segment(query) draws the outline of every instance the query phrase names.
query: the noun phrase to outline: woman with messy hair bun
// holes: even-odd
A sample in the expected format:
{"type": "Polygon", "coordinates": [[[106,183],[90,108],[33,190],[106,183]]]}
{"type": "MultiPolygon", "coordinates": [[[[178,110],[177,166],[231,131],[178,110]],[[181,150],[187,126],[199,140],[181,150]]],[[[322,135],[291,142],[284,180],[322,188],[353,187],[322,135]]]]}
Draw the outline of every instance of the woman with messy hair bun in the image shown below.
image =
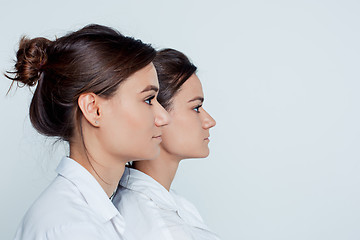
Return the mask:
{"type": "Polygon", "coordinates": [[[209,131],[216,123],[209,113],[207,113],[203,107],[204,96],[201,83],[196,74],[197,69],[183,53],[173,49],[164,49],[159,51],[153,62],[156,68],[159,80],[160,90],[158,97],[158,101],[169,113],[171,121],[163,130],[159,156],[155,160],[133,162],[131,167],[127,167],[120,182],[120,186],[113,200],[127,224],[124,235],[127,240],[150,240],[154,239],[161,240],[219,240],[218,236],[207,227],[194,205],[170,188],[181,160],[192,158],[202,158],[209,155],[209,131]]]}
{"type": "Polygon", "coordinates": [[[155,69],[152,61],[156,54],[155,50],[150,46],[107,27],[98,25],[90,25],[52,41],[44,38],[21,39],[14,71],[5,75],[19,86],[36,87],[30,106],[30,119],[32,124],[39,133],[66,141],[70,147],[69,156],[62,159],[57,169],[57,176],[26,213],[14,239],[122,239],[125,224],[122,217],[111,201],[123,173],[126,162],[144,159],[153,159],[157,157],[161,140],[161,129],[169,122],[169,116],[156,99],[159,86],[155,69]]]}

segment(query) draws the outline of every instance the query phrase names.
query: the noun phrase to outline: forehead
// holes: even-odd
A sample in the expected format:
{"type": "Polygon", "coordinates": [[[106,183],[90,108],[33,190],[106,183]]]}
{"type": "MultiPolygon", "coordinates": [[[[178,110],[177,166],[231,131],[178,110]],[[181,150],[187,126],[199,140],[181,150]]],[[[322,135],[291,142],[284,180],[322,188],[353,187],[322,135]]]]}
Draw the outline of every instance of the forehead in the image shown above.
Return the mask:
{"type": "Polygon", "coordinates": [[[135,92],[140,92],[146,87],[149,85],[153,85],[157,87],[159,87],[159,85],[156,70],[153,64],[154,63],[151,63],[139,70],[133,74],[129,77],[127,79],[120,87],[123,91],[131,90],[132,92],[137,91],[135,92]]]}
{"type": "Polygon", "coordinates": [[[182,97],[189,98],[188,100],[189,100],[195,97],[203,97],[203,92],[202,85],[199,79],[196,74],[193,74],[189,79],[185,81],[185,82],[181,87],[179,92],[177,95],[178,97],[182,97]]]}

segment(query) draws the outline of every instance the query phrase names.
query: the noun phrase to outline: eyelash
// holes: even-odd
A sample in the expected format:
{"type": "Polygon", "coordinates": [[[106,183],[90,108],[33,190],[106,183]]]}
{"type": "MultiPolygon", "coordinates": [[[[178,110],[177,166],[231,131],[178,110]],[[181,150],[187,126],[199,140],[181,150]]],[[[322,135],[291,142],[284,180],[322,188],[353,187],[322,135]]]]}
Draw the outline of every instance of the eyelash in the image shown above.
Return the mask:
{"type": "Polygon", "coordinates": [[[200,113],[199,108],[203,107],[201,106],[203,105],[199,105],[194,108],[192,109],[194,110],[198,113],[200,113]]]}
{"type": "Polygon", "coordinates": [[[155,98],[155,96],[152,96],[148,97],[145,101],[148,105],[152,105],[151,101],[155,98]]]}

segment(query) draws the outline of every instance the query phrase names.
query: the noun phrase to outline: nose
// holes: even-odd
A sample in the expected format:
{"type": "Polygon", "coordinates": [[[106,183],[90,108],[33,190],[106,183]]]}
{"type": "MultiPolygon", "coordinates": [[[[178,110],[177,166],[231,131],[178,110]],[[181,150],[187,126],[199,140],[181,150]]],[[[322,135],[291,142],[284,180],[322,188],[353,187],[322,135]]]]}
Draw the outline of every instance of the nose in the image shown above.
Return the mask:
{"type": "Polygon", "coordinates": [[[168,112],[162,107],[162,105],[157,102],[155,108],[156,108],[155,113],[155,125],[158,127],[160,127],[168,125],[170,122],[170,116],[168,112]]]}
{"type": "Polygon", "coordinates": [[[210,114],[203,109],[203,114],[202,127],[205,129],[209,129],[215,126],[216,125],[216,121],[212,118],[210,114]]]}

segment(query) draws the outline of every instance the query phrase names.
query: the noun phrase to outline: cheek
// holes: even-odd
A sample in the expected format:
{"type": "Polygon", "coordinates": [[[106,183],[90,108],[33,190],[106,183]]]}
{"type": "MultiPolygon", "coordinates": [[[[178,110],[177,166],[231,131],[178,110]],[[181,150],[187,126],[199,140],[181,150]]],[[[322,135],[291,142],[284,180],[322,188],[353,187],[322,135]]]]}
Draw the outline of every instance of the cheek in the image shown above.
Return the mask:
{"type": "Polygon", "coordinates": [[[121,124],[121,131],[123,135],[125,135],[128,141],[132,141],[136,139],[136,141],[142,140],[148,140],[152,137],[152,133],[154,124],[154,116],[150,110],[146,108],[149,106],[141,106],[141,104],[130,104],[123,109],[121,116],[117,116],[120,120],[121,124]]]}
{"type": "Polygon", "coordinates": [[[202,152],[207,149],[207,145],[204,145],[203,139],[205,134],[202,128],[200,120],[196,117],[192,116],[188,116],[182,115],[181,117],[174,116],[171,123],[163,129],[163,134],[162,136],[163,140],[161,144],[164,149],[168,152],[172,154],[182,156],[185,158],[197,157],[200,155],[204,155],[202,152]]]}
{"type": "Polygon", "coordinates": [[[154,117],[151,111],[147,107],[149,106],[141,106],[141,103],[126,103],[128,105],[115,108],[107,115],[107,119],[103,122],[104,128],[103,135],[105,144],[110,147],[110,151],[118,155],[125,155],[126,157],[130,157],[134,159],[141,158],[153,158],[153,151],[159,151],[151,143],[153,134],[154,124],[154,117]]]}

